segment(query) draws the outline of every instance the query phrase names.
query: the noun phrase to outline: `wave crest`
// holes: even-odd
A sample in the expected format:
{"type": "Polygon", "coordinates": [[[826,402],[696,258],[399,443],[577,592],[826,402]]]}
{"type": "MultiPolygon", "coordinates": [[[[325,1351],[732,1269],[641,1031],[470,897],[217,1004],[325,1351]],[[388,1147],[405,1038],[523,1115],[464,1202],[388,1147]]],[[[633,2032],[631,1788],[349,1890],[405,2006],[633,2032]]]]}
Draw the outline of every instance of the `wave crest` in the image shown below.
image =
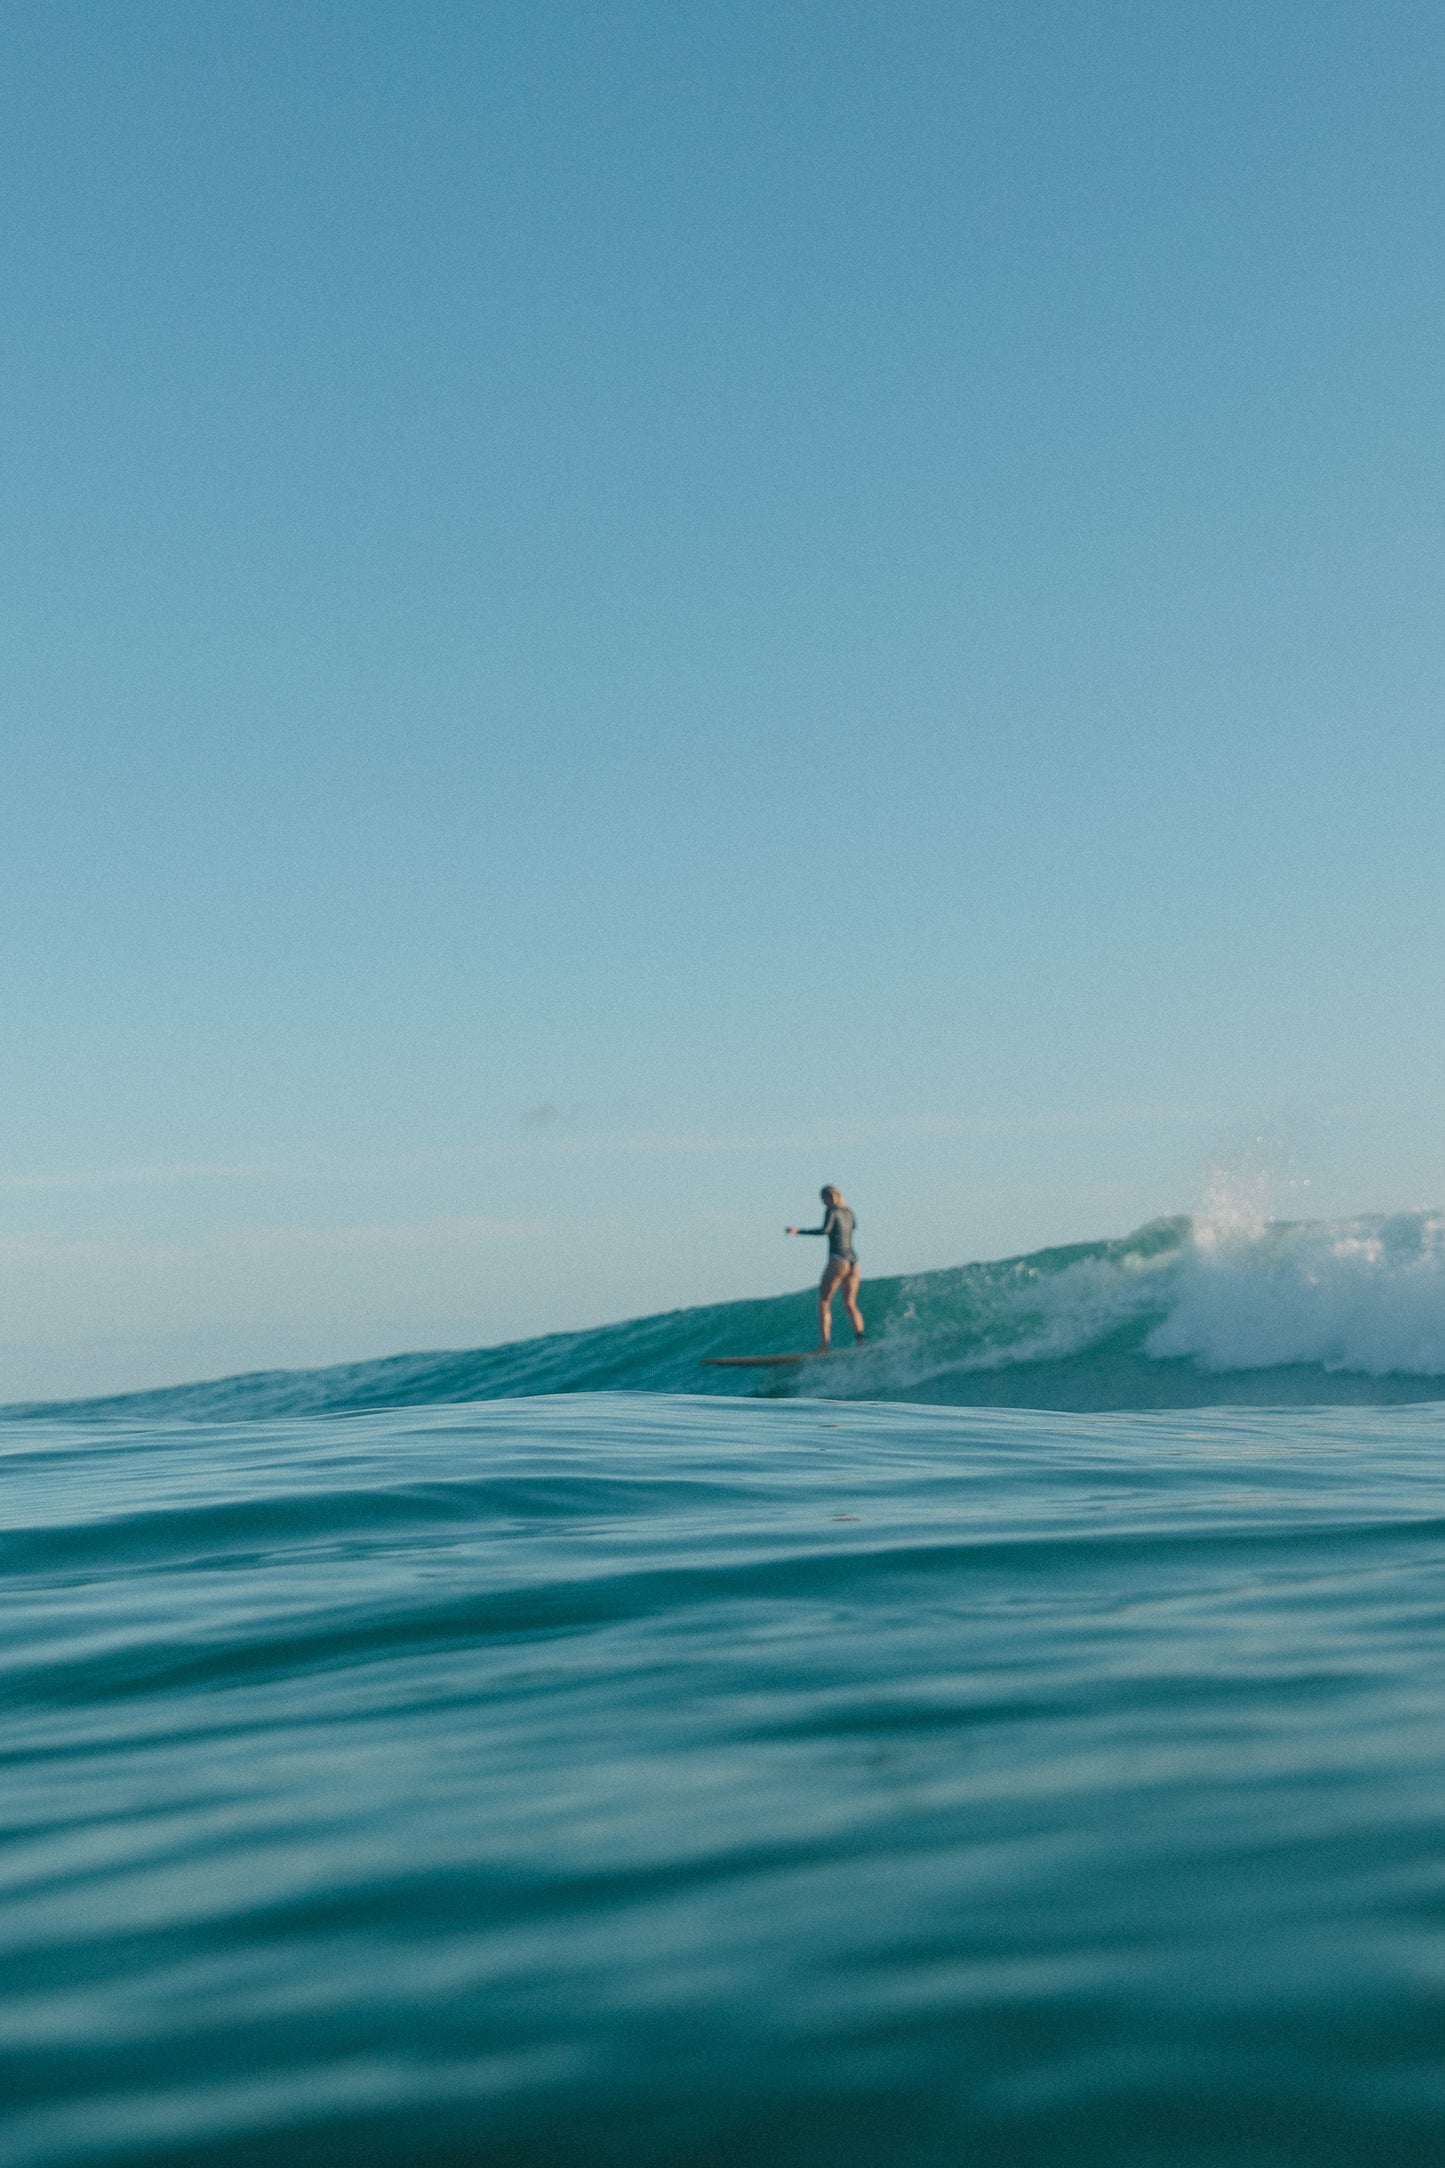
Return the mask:
{"type": "Polygon", "coordinates": [[[1150,1334],[1146,1351],[1157,1358],[1191,1357],[1210,1371],[1248,1370],[1285,1364],[1314,1364],[1329,1372],[1349,1371],[1372,1377],[1445,1375],[1445,1217],[1422,1211],[1343,1223],[1284,1223],[1242,1233],[1206,1220],[1194,1222],[1169,1313],[1150,1334]]]}
{"type": "Polygon", "coordinates": [[[609,1390],[775,1397],[807,1396],[1085,1409],[1445,1399],[1445,1217],[1430,1210],[1337,1222],[1272,1222],[1227,1209],[1157,1221],[1126,1237],[865,1284],[870,1344],[822,1363],[777,1371],[707,1369],[707,1356],[763,1354],[808,1345],[814,1328],[813,1292],[713,1306],[492,1348],[398,1357],[307,1372],[275,1372],[23,1412],[219,1420],[609,1390]]]}

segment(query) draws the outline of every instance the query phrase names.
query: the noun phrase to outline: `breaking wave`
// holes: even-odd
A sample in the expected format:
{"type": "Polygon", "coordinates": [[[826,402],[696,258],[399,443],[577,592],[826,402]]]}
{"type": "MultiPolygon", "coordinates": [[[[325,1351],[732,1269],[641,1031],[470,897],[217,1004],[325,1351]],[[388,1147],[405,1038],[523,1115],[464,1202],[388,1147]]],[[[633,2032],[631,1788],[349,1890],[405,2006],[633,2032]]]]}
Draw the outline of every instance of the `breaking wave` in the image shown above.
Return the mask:
{"type": "Polygon", "coordinates": [[[1226,1212],[1159,1219],[1127,1237],[1050,1249],[1022,1257],[864,1283],[870,1344],[787,1370],[707,1368],[707,1357],[768,1354],[807,1347],[813,1334],[813,1292],[712,1306],[472,1351],[417,1354],[309,1371],[258,1373],[219,1381],[63,1405],[66,1414],[242,1418],[596,1391],[641,1391],[777,1398],[800,1397],[1076,1409],[1388,1402],[1445,1398],[1445,1216],[1429,1210],[1335,1222],[1270,1222],[1226,1212]]]}

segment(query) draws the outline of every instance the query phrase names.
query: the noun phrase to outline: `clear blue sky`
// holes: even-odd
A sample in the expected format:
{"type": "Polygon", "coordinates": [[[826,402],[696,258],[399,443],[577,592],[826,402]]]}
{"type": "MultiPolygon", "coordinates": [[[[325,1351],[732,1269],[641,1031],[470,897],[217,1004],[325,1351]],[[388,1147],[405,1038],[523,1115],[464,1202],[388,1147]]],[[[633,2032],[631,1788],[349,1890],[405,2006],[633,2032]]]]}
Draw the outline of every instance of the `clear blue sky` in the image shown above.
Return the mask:
{"type": "Polygon", "coordinates": [[[1194,1202],[1203,1171],[1258,1136],[1324,1213],[1431,1203],[1445,1193],[1442,279],[1444,15],[1426,0],[921,4],[588,0],[247,0],[33,1],[0,17],[4,786],[1,801],[0,1398],[466,1343],[802,1284],[818,1261],[779,1235],[833,1179],[855,1202],[866,1269],[899,1271],[1113,1231],[1194,1202]]]}

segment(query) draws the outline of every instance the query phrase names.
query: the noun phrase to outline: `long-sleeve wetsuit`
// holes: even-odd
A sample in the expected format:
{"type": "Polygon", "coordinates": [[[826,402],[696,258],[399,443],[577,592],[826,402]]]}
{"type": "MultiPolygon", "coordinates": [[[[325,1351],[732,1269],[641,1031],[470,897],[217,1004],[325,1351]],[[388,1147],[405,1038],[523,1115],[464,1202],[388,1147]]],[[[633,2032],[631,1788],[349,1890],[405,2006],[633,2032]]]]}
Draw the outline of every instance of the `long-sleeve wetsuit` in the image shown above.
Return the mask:
{"type": "Polygon", "coordinates": [[[852,1265],[858,1263],[851,1244],[856,1222],[852,1209],[845,1206],[830,1206],[827,1211],[824,1222],[817,1229],[799,1228],[796,1233],[807,1236],[824,1236],[828,1237],[830,1258],[841,1258],[852,1265]]]}

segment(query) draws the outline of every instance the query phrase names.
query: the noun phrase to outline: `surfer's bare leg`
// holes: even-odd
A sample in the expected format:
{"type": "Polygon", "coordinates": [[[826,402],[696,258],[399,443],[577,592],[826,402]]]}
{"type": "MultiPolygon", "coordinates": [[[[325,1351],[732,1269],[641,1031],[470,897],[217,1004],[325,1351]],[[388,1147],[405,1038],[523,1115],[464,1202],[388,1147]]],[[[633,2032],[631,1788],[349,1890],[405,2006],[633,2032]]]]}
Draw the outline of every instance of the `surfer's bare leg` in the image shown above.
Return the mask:
{"type": "Polygon", "coordinates": [[[831,1304],[834,1293],[847,1276],[848,1268],[843,1260],[830,1259],[820,1283],[819,1304],[819,1348],[828,1349],[831,1343],[831,1304]]]}
{"type": "Polygon", "coordinates": [[[860,1268],[855,1265],[848,1272],[842,1283],[842,1289],[845,1306],[857,1340],[862,1341],[865,1335],[864,1320],[857,1300],[861,1274],[860,1268]]]}

